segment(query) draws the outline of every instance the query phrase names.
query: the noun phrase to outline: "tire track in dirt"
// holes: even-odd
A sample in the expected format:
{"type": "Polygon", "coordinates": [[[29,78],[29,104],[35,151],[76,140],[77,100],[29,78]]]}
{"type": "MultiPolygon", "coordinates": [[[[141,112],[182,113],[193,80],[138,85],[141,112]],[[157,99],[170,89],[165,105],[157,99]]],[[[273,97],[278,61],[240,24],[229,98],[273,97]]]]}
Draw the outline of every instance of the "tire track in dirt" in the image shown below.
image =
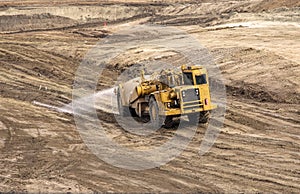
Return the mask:
{"type": "MultiPolygon", "coordinates": [[[[138,172],[121,169],[108,165],[91,153],[82,140],[77,130],[72,115],[62,113],[33,105],[30,100],[36,100],[47,105],[62,106],[71,102],[71,87],[75,69],[79,63],[76,59],[69,57],[63,50],[74,49],[64,46],[80,38],[84,41],[91,40],[62,30],[66,33],[48,34],[45,30],[39,34],[27,33],[4,35],[0,45],[0,55],[3,59],[0,63],[0,120],[2,141],[0,163],[0,186],[4,191],[69,192],[105,191],[120,192],[217,192],[253,192],[296,193],[300,190],[299,129],[299,101],[290,101],[286,103],[279,98],[262,101],[260,92],[273,92],[278,95],[278,88],[287,92],[283,97],[293,98],[296,93],[290,92],[298,89],[297,72],[298,64],[272,53],[249,48],[215,49],[220,67],[229,80],[228,86],[234,86],[228,96],[228,110],[224,126],[211,150],[203,156],[198,156],[199,146],[205,134],[206,126],[199,126],[195,136],[187,148],[178,158],[158,168],[138,172]],[[43,34],[47,44],[53,39],[64,42],[52,51],[34,45],[43,43],[39,36],[43,34]],[[250,78],[256,73],[263,81],[263,87],[256,83],[259,79],[250,78]],[[267,76],[275,72],[280,79],[276,80],[267,76]],[[246,84],[238,84],[241,79],[247,79],[246,84]],[[47,86],[47,91],[43,86],[40,90],[40,85],[47,86]],[[245,68],[255,70],[246,72],[245,68]],[[238,95],[241,90],[246,94],[238,95]],[[288,86],[282,85],[285,80],[288,86]]],[[[174,136],[175,129],[163,129],[148,137],[142,137],[125,132],[116,121],[113,114],[108,113],[110,99],[110,95],[104,96],[105,108],[96,112],[108,134],[114,141],[133,149],[144,149],[158,146],[174,136]]],[[[102,90],[108,87],[120,71],[127,68],[121,64],[114,67],[117,72],[105,72],[98,89],[102,90]]],[[[89,47],[80,45],[81,53],[89,47]]],[[[173,12],[184,14],[183,9],[179,10],[173,12]]],[[[182,14],[182,18],[190,17],[182,14]]],[[[206,34],[198,33],[206,38],[206,34]]],[[[236,38],[233,42],[241,41],[236,38]]],[[[211,31],[214,37],[216,32],[211,31]]],[[[176,62],[181,63],[180,58],[176,62]]]]}
{"type": "MultiPolygon", "coordinates": [[[[59,98],[65,102],[70,101],[69,92],[70,94],[70,87],[72,80],[73,72],[65,65],[70,64],[70,59],[53,53],[38,49],[30,45],[25,44],[5,43],[1,42],[0,45],[0,52],[5,53],[2,61],[1,72],[2,77],[1,86],[1,93],[4,97],[17,96],[27,101],[31,101],[41,99],[37,96],[49,96],[49,101],[55,101],[53,98],[59,98]],[[27,90],[26,95],[22,95],[23,90],[27,90]],[[8,95],[11,92],[4,92],[8,90],[15,93],[8,95]],[[60,65],[65,67],[58,70],[60,65]],[[69,81],[66,77],[70,77],[69,81]],[[17,90],[11,88],[19,88],[17,90]],[[51,64],[55,64],[55,67],[51,64]]],[[[68,66],[72,66],[72,63],[68,66]]]]}
{"type": "MultiPolygon", "coordinates": [[[[265,133],[266,129],[262,130],[261,126],[265,126],[265,123],[272,124],[272,116],[262,117],[265,112],[270,112],[269,110],[258,107],[262,112],[254,113],[244,108],[242,109],[244,103],[236,101],[232,101],[238,103],[229,109],[229,113],[239,113],[237,118],[242,118],[250,121],[242,122],[238,120],[232,120],[232,117],[229,118],[234,122],[230,128],[235,128],[235,121],[238,128],[240,127],[247,129],[249,125],[253,127],[252,130],[245,131],[244,134],[236,134],[232,133],[221,134],[215,146],[218,149],[230,151],[229,155],[233,156],[233,158],[223,157],[217,154],[209,157],[210,164],[204,168],[197,162],[190,158],[196,152],[198,147],[189,148],[183,153],[187,156],[177,159],[180,160],[180,164],[185,163],[188,157],[190,160],[189,166],[195,161],[195,166],[190,169],[184,169],[182,173],[187,175],[186,170],[194,171],[196,175],[203,174],[224,179],[229,182],[234,182],[243,179],[245,183],[245,188],[250,187],[249,182],[253,182],[252,186],[256,185],[259,182],[265,182],[262,188],[257,189],[261,191],[275,191],[283,186],[287,186],[292,190],[299,189],[299,186],[293,182],[299,178],[299,173],[296,174],[299,163],[296,157],[290,157],[294,154],[297,154],[300,145],[295,143],[291,143],[289,138],[281,137],[274,138],[268,135],[272,133],[265,133]],[[250,114],[261,118],[262,125],[251,125],[252,121],[257,122],[253,117],[246,117],[244,116],[250,114]],[[280,154],[286,150],[290,151],[286,154],[290,159],[286,158],[280,154]],[[279,157],[276,152],[272,151],[271,146],[281,155],[279,157]],[[228,145],[225,147],[219,147],[220,143],[228,145]],[[197,172],[196,167],[197,165],[201,170],[197,172]],[[258,130],[262,135],[257,135],[258,130]],[[227,165],[212,165],[215,164],[225,164],[227,165]],[[284,167],[289,165],[289,170],[284,167]],[[235,146],[238,149],[230,149],[235,146]],[[252,160],[256,157],[256,161],[252,160]],[[257,169],[265,169],[262,171],[257,169]]],[[[122,139],[123,143],[130,145],[130,141],[126,139],[122,139]]],[[[203,132],[201,138],[195,140],[199,145],[199,143],[203,137],[203,132]]],[[[285,122],[284,117],[281,119],[276,118],[275,120],[285,122]]],[[[179,169],[172,166],[176,172],[181,171],[180,167],[179,169]]],[[[274,125],[272,129],[277,133],[276,125],[274,125]]],[[[128,138],[134,138],[124,132],[128,138]]],[[[145,143],[151,145],[151,142],[145,140],[145,143]]],[[[212,150],[213,153],[219,153],[219,151],[212,150]]],[[[291,127],[298,126],[291,123],[291,127]]],[[[159,139],[154,138],[151,140],[156,141],[159,139]]],[[[251,109],[257,106],[251,105],[251,109]]],[[[117,136],[123,137],[122,133],[117,136]]],[[[248,107],[250,106],[247,102],[248,107]]],[[[109,126],[112,128],[117,128],[109,126]]]]}

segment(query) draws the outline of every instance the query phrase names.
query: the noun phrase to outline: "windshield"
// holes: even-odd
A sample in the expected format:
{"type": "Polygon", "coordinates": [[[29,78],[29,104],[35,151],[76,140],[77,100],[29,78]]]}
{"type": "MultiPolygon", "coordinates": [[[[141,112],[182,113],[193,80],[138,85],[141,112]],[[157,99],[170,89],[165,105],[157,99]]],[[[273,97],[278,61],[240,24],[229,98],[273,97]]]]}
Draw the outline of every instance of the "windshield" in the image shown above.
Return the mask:
{"type": "Polygon", "coordinates": [[[184,85],[194,85],[193,81],[193,77],[192,73],[184,73],[184,77],[183,75],[184,81],[184,85]]]}
{"type": "Polygon", "coordinates": [[[207,84],[206,74],[201,74],[203,75],[196,75],[196,84],[199,85],[203,84],[207,84]]]}

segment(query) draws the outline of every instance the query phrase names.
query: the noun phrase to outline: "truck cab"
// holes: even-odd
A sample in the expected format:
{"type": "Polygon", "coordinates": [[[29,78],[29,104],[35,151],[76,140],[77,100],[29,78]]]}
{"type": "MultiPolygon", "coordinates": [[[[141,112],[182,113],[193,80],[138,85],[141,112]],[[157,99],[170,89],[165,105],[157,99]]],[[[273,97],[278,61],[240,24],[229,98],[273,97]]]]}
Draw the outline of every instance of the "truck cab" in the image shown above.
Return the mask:
{"type": "Polygon", "coordinates": [[[182,97],[182,102],[181,109],[183,114],[188,114],[201,111],[209,111],[217,107],[211,103],[211,99],[210,92],[208,76],[207,71],[204,67],[200,66],[190,66],[188,67],[184,65],[181,67],[183,78],[183,86],[179,87],[178,90],[180,93],[182,97]]]}
{"type": "Polygon", "coordinates": [[[165,83],[171,87],[167,90],[161,91],[159,96],[155,97],[161,99],[158,101],[164,102],[165,106],[161,113],[162,114],[167,116],[172,115],[185,115],[197,113],[202,112],[207,112],[217,107],[211,103],[211,100],[209,87],[209,83],[207,71],[204,67],[200,66],[188,66],[183,65],[181,68],[181,74],[170,73],[164,74],[160,80],[160,81],[165,83]],[[173,80],[178,80],[177,82],[173,80]]]}

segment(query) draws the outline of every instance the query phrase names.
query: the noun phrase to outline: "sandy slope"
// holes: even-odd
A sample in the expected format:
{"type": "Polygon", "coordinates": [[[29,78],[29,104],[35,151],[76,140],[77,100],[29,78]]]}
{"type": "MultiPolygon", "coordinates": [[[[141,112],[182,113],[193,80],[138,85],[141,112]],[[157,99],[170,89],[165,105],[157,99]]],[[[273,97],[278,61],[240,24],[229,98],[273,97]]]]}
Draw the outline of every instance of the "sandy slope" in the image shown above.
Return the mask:
{"type": "MultiPolygon", "coordinates": [[[[2,191],[57,192],[90,192],[94,191],[117,192],[249,192],[298,192],[300,188],[300,163],[299,82],[299,26],[293,24],[299,22],[299,9],[295,7],[298,1],[286,1],[287,4],[256,1],[228,1],[219,3],[194,5],[143,5],[142,15],[139,8],[122,16],[126,20],[120,19],[103,28],[103,18],[96,14],[93,21],[87,22],[64,14],[56,15],[61,8],[51,7],[52,12],[48,15],[37,8],[7,13],[1,11],[0,68],[0,187],[2,191]],[[130,171],[117,168],[103,162],[89,151],[78,133],[72,115],[36,105],[34,101],[57,107],[63,107],[71,102],[74,74],[85,53],[104,36],[120,29],[125,25],[132,25],[140,22],[174,24],[187,31],[210,50],[226,79],[227,93],[227,109],[225,123],[217,140],[210,152],[201,157],[197,153],[205,131],[205,126],[199,126],[196,136],[185,151],[176,159],[161,167],[144,171],[130,171]],[[295,8],[256,13],[262,9],[272,9],[285,6],[295,8]],[[144,13],[145,9],[156,15],[144,13]],[[248,9],[250,13],[240,13],[248,9]],[[53,26],[44,25],[52,22],[53,26]],[[18,14],[28,14],[23,17],[18,14]]],[[[175,131],[171,129],[162,129],[149,137],[137,136],[124,131],[115,121],[114,114],[98,110],[98,115],[110,136],[120,144],[137,149],[158,145],[172,137],[175,131]]],[[[157,54],[154,52],[142,52],[128,56],[120,56],[109,72],[105,71],[98,86],[98,90],[108,89],[122,70],[126,69],[132,62],[157,54]]],[[[90,10],[104,9],[97,7],[87,7],[85,14],[90,10]]],[[[5,1],[6,5],[13,5],[12,1],[5,1]]],[[[158,54],[165,55],[171,54],[167,51],[158,54]]],[[[24,1],[24,5],[29,5],[33,2],[24,1]]],[[[111,96],[103,96],[106,101],[111,96]]],[[[118,5],[120,9],[125,9],[122,5],[118,5]]]]}

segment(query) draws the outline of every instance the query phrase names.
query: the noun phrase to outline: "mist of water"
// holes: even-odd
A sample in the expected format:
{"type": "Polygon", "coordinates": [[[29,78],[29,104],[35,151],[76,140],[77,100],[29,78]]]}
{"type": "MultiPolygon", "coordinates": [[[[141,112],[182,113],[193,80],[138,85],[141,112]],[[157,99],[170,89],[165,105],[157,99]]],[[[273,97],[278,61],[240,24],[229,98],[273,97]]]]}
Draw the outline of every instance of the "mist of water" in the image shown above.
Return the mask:
{"type": "MultiPolygon", "coordinates": [[[[114,93],[115,88],[110,88],[95,93],[95,94],[78,99],[76,99],[76,103],[81,105],[82,110],[86,109],[86,108],[90,107],[91,103],[94,102],[94,108],[105,112],[115,114],[119,114],[117,107],[117,100],[115,92],[114,93]]],[[[47,108],[51,110],[52,110],[63,113],[76,114],[80,114],[80,113],[73,109],[73,102],[72,102],[61,107],[59,107],[39,102],[35,101],[31,102],[35,105],[47,108]]]]}

